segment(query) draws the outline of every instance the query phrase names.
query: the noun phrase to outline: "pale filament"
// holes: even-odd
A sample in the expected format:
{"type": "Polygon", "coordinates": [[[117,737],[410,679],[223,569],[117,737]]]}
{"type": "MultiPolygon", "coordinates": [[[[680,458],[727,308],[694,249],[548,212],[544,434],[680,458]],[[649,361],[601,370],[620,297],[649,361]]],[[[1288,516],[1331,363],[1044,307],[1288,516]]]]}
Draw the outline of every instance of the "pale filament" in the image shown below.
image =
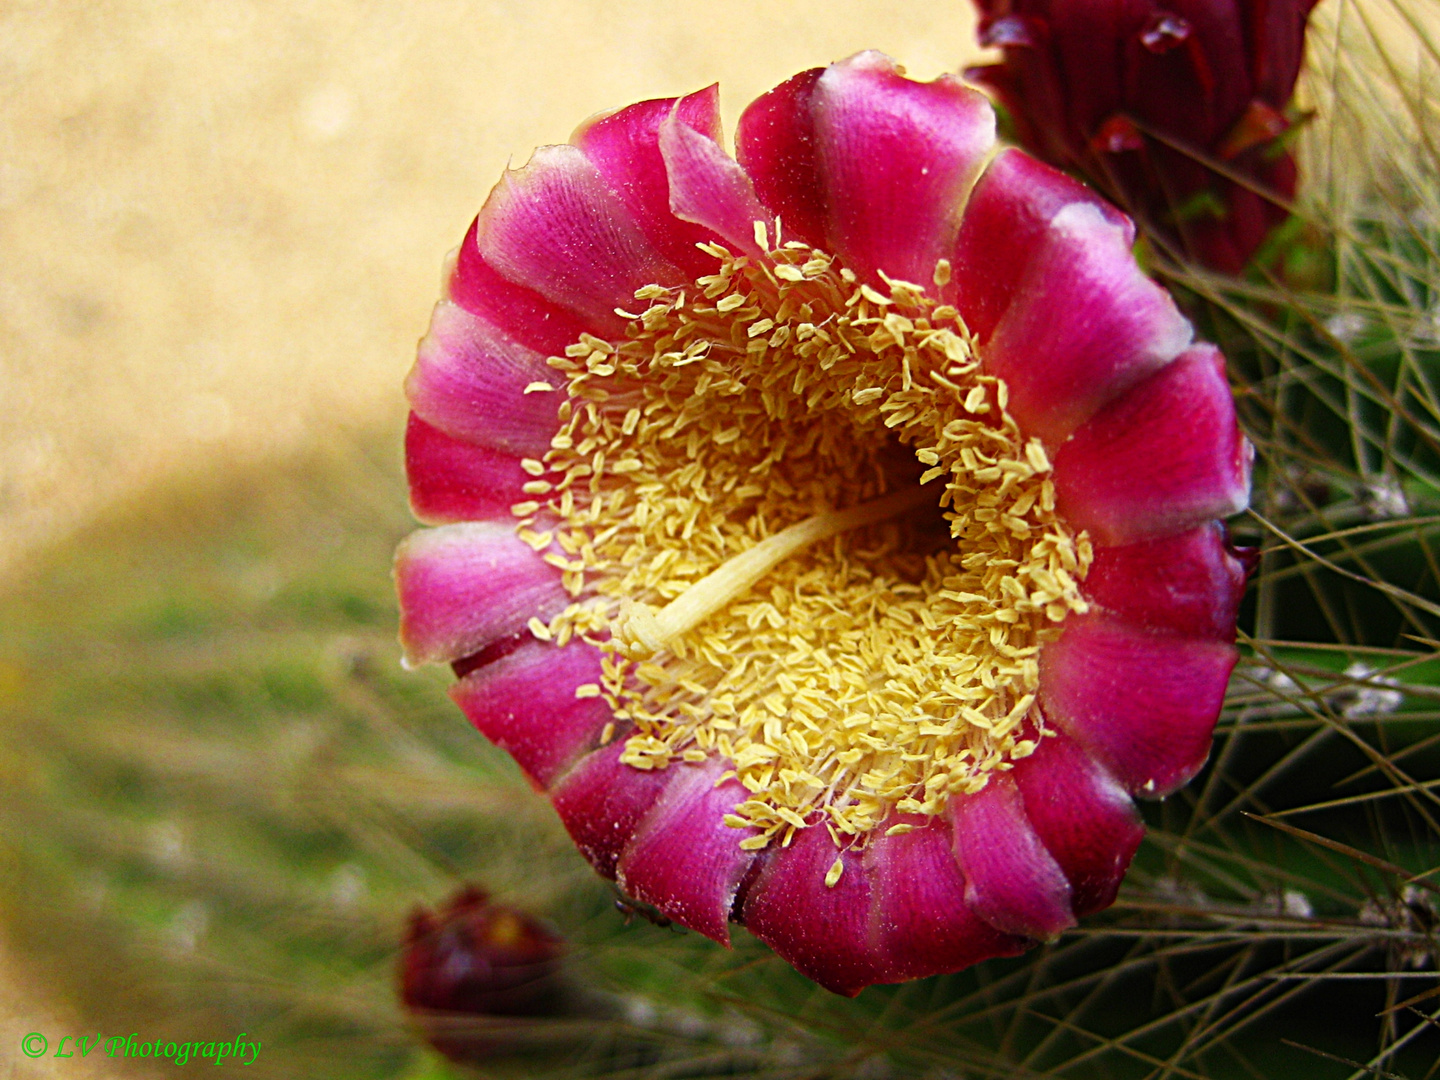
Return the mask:
{"type": "Polygon", "coordinates": [[[848,509],[818,514],[786,528],[733,557],[657,611],[642,603],[627,604],[622,612],[619,629],[623,651],[633,659],[647,659],[725,607],[764,577],[773,567],[812,544],[844,532],[883,521],[919,507],[934,499],[923,488],[914,486],[848,509]]]}

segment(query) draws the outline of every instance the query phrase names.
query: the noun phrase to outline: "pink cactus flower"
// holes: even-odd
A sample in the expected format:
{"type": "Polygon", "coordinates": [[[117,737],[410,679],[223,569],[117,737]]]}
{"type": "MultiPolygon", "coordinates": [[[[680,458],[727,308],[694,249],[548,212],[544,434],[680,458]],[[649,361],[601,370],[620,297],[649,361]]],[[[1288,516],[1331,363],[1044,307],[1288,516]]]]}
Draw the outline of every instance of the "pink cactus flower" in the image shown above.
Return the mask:
{"type": "Polygon", "coordinates": [[[1180,0],[1123,4],[1093,0],[974,0],[981,14],[981,42],[1004,49],[1003,63],[972,69],[967,74],[990,87],[1010,112],[1024,146],[1051,163],[1079,172],[1201,263],[1227,274],[1241,271],[1274,228],[1284,220],[1296,189],[1296,164],[1279,140],[1291,125],[1285,114],[1302,64],[1306,19],[1317,0],[1180,0]]]}
{"type": "Polygon", "coordinates": [[[721,148],[715,88],[607,113],[501,178],[459,250],[409,382],[408,468],[415,514],[431,526],[404,541],[396,562],[406,660],[454,665],[454,698],[480,732],[514,756],[599,873],[670,918],[723,944],[738,921],[809,977],[840,993],[959,969],[1051,938],[1112,901],[1142,833],[1131,796],[1164,797],[1201,768],[1235,656],[1234,621],[1246,571],[1218,520],[1247,505],[1251,448],[1240,432],[1221,360],[1131,259],[1132,223],[1083,187],[1017,150],[997,150],[989,101],[953,77],[916,83],[880,53],[799,74],[749,105],[738,123],[738,162],[721,148]]]}

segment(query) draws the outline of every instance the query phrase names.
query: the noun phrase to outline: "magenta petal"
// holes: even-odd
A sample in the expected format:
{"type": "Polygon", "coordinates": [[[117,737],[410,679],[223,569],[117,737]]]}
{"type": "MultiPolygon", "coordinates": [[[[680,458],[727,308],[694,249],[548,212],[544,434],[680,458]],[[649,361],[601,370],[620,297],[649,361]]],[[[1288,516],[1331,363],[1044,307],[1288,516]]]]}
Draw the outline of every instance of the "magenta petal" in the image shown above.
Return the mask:
{"type": "Polygon", "coordinates": [[[1022,427],[1055,446],[1104,403],[1179,355],[1191,342],[1192,330],[1165,291],[1142,275],[1129,249],[1129,229],[1115,223],[1089,201],[1069,204],[1052,217],[1046,234],[1015,291],[1011,303],[982,353],[988,371],[1008,383],[1010,410],[1022,427]]]}
{"type": "Polygon", "coordinates": [[[817,156],[828,202],[828,246],[861,277],[877,281],[877,271],[929,287],[938,260],[950,254],[965,197],[996,140],[994,112],[984,95],[947,74],[927,84],[906,79],[888,57],[871,50],[829,67],[818,81],[812,102],[817,156]]]}
{"type": "Polygon", "coordinates": [[[422,340],[415,363],[406,380],[406,392],[414,411],[434,427],[465,441],[535,457],[545,454],[559,426],[557,411],[561,393],[556,390],[525,393],[532,384],[563,386],[563,378],[546,365],[542,356],[501,335],[494,327],[451,302],[443,301],[436,305],[427,337],[422,340]]]}
{"type": "Polygon", "coordinates": [[[951,796],[950,807],[956,855],[966,881],[965,901],[975,913],[996,928],[1007,933],[1048,940],[1075,924],[1069,881],[1028,820],[1021,795],[1010,775],[993,772],[986,786],[975,794],[951,796]]]}
{"type": "Polygon", "coordinates": [[[944,818],[905,817],[885,824],[914,823],[915,831],[887,837],[881,829],[866,849],[865,864],[873,892],[871,919],[877,949],[894,980],[907,980],[954,972],[991,957],[1019,955],[1030,943],[1027,938],[1003,933],[976,915],[965,902],[965,881],[954,855],[951,827],[944,818]]]}
{"type": "Polygon", "coordinates": [[[739,884],[755,857],[738,846],[753,831],[729,827],[722,819],[750,795],[733,777],[716,787],[717,778],[730,766],[720,758],[711,758],[701,764],[671,764],[667,788],[634,835],[617,868],[617,882],[632,897],[652,905],[672,919],[728,947],[729,941],[728,918],[739,884]]]}
{"type": "Polygon", "coordinates": [[[1248,569],[1227,542],[1225,527],[1218,522],[1208,522],[1192,530],[1168,537],[1116,547],[1098,547],[1082,588],[1087,598],[1097,606],[1140,626],[1226,642],[1234,641],[1237,612],[1245,587],[1248,569]]]}
{"type": "Polygon", "coordinates": [[[1026,814],[1034,830],[1070,881],[1072,907],[1076,916],[1084,916],[1110,906],[1145,831],[1133,803],[1119,783],[1082,748],[1060,732],[1051,732],[1041,740],[1033,755],[1016,762],[1012,775],[1022,794],[1026,814]]]}
{"type": "Polygon", "coordinates": [[[1048,235],[1050,222],[1063,207],[1077,203],[1094,205],[1106,220],[1122,230],[1126,246],[1133,242],[1134,224],[1084,186],[1054,168],[1018,150],[1008,147],[995,157],[976,184],[965,209],[952,256],[952,280],[940,295],[958,308],[969,330],[982,343],[988,339],[1007,309],[1029,263],[1048,235]]]}
{"type": "Polygon", "coordinates": [[[571,312],[550,302],[535,292],[507,280],[485,261],[479,251],[477,239],[478,217],[457,251],[447,288],[448,299],[493,326],[502,328],[506,335],[531,350],[545,356],[563,354],[567,345],[577,342],[583,332],[601,330],[610,325],[609,320],[597,326],[588,325],[571,312]]]}
{"type": "Polygon", "coordinates": [[[757,195],[767,208],[782,219],[782,240],[797,239],[816,247],[825,246],[827,233],[826,203],[816,156],[814,120],[810,109],[817,82],[826,69],[816,68],[798,74],[752,102],[743,113],[738,124],[736,136],[737,159],[752,180],[757,195]]]}
{"type": "Polygon", "coordinates": [[[693,224],[693,218],[679,219],[671,212],[671,184],[658,140],[662,124],[672,116],[682,126],[714,141],[721,135],[717,85],[684,97],[643,101],[587,122],[570,139],[598,169],[610,189],[621,198],[658,252],[691,279],[715,271],[716,259],[697,250],[695,245],[716,239],[710,232],[693,224]]]}
{"type": "Polygon", "coordinates": [[[581,150],[573,146],[538,147],[526,167],[505,172],[480,213],[477,237],[481,256],[503,276],[617,334],[623,330],[624,322],[614,311],[634,304],[634,291],[649,283],[678,284],[689,279],[655,251],[626,205],[611,190],[581,150]]]}
{"type": "Polygon", "coordinates": [[[871,984],[905,978],[885,961],[872,940],[870,915],[872,892],[862,856],[853,850],[839,851],[823,824],[800,831],[789,848],[776,848],[748,893],[743,906],[744,926],[803,974],[835,993],[852,997],[871,984]],[[827,886],[824,880],[838,857],[845,866],[835,886],[827,886]]]}
{"type": "Polygon", "coordinates": [[[763,252],[755,238],[755,222],[764,222],[770,216],[756,196],[750,179],[735,161],[728,156],[715,140],[688,127],[677,114],[666,120],[660,127],[660,146],[669,176],[670,206],[677,217],[700,225],[717,235],[736,252],[759,256],[763,252]]]}
{"type": "Polygon", "coordinates": [[[400,607],[400,639],[408,664],[451,661],[474,653],[496,639],[522,630],[533,616],[546,620],[564,608],[569,599],[561,585],[560,571],[542,561],[540,556],[517,538],[511,522],[478,522],[442,526],[413,533],[399,545],[394,564],[400,607]]]}
{"type": "Polygon", "coordinates": [[[669,771],[642,771],[619,762],[626,746],[623,737],[587,755],[567,774],[560,778],[550,792],[552,804],[579,850],[602,876],[614,880],[619,859],[641,822],[663,792],[670,778],[669,771]]]}
{"type": "Polygon", "coordinates": [[[610,706],[600,697],[577,699],[576,688],[601,682],[600,650],[579,640],[562,647],[531,640],[499,659],[467,675],[451,687],[451,696],[482,735],[509,753],[538,787],[545,788],[592,745],[606,723],[614,718],[610,706]]]}
{"type": "Polygon", "coordinates": [[[521,468],[519,459],[510,453],[457,440],[410,413],[405,434],[405,458],[412,513],[425,524],[442,524],[471,520],[510,518],[510,507],[531,497],[524,492],[524,484],[534,479],[521,468]]]}
{"type": "Polygon", "coordinates": [[[1205,762],[1229,677],[1239,655],[1232,645],[1140,629],[1107,614],[1069,615],[1060,638],[1043,646],[1040,656],[1040,698],[1046,717],[1102,759],[1130,793],[1161,798],[1186,783],[1205,762]]]}
{"type": "Polygon", "coordinates": [[[1076,529],[1088,529],[1100,544],[1117,545],[1189,529],[1205,520],[1237,513],[1248,504],[1252,448],[1240,433],[1222,356],[1213,345],[1199,345],[1180,356],[1174,363],[1109,404],[1076,431],[1055,457],[1055,483],[1059,510],[1076,529]]]}

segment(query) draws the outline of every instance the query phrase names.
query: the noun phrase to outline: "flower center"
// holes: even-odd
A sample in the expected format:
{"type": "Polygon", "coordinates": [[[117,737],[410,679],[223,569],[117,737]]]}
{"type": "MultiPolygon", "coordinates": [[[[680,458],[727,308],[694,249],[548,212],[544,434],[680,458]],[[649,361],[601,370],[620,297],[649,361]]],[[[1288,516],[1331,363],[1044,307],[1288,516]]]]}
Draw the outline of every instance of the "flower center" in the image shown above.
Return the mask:
{"type": "Polygon", "coordinates": [[[1006,410],[1006,387],[983,372],[958,313],[910,283],[886,280],[888,295],[865,284],[823,252],[791,241],[759,261],[713,247],[721,268],[684,290],[651,285],[635,294],[648,305],[619,344],[587,336],[550,362],[567,379],[558,432],[544,461],[526,461],[538,499],[516,506],[520,535],[560,569],[574,602],[547,625],[531,622],[538,636],[563,642],[578,634],[605,649],[603,684],[580,687],[580,696],[603,696],[629,731],[622,760],[640,770],[723,755],[752,795],[727,821],[760,830],[741,844],[753,850],[823,821],[839,842],[866,834],[894,812],[938,815],[952,793],[979,791],[991,773],[1032,752],[1045,731],[1035,703],[1039,651],[1068,613],[1087,609],[1078,587],[1091,561],[1090,543],[1057,516],[1049,461],[1039,440],[1025,436],[1006,410]]]}

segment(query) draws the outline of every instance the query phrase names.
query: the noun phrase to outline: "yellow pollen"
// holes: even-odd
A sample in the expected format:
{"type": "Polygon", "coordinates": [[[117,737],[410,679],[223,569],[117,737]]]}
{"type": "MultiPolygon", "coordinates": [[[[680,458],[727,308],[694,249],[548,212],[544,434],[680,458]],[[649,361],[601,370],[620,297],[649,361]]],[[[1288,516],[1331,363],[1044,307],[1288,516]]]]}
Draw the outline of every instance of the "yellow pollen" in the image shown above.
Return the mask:
{"type": "MultiPolygon", "coordinates": [[[[557,430],[543,461],[525,460],[527,501],[514,505],[519,536],[558,569],[572,601],[563,613],[529,628],[542,641],[588,640],[604,650],[601,679],[576,691],[605,701],[614,715],[603,740],[623,739],[622,762],[646,771],[718,757],[748,794],[725,820],[755,833],[737,841],[747,850],[790,845],[799,831],[819,825],[850,847],[895,814],[936,815],[956,793],[977,791],[1046,736],[1036,702],[1039,651],[1069,614],[1087,609],[1079,590],[1092,558],[1090,543],[1057,516],[1049,455],[1008,413],[1006,386],[985,371],[957,312],[909,282],[862,283],[828,253],[780,238],[768,228],[755,233],[777,245],[761,260],[709,245],[719,269],[682,289],[647,285],[625,339],[609,343],[588,335],[548,362],[557,374],[557,430]]],[[[834,886],[844,868],[838,860],[825,877],[834,886]]],[[[933,280],[946,283],[951,268],[940,264],[933,280]]]]}

